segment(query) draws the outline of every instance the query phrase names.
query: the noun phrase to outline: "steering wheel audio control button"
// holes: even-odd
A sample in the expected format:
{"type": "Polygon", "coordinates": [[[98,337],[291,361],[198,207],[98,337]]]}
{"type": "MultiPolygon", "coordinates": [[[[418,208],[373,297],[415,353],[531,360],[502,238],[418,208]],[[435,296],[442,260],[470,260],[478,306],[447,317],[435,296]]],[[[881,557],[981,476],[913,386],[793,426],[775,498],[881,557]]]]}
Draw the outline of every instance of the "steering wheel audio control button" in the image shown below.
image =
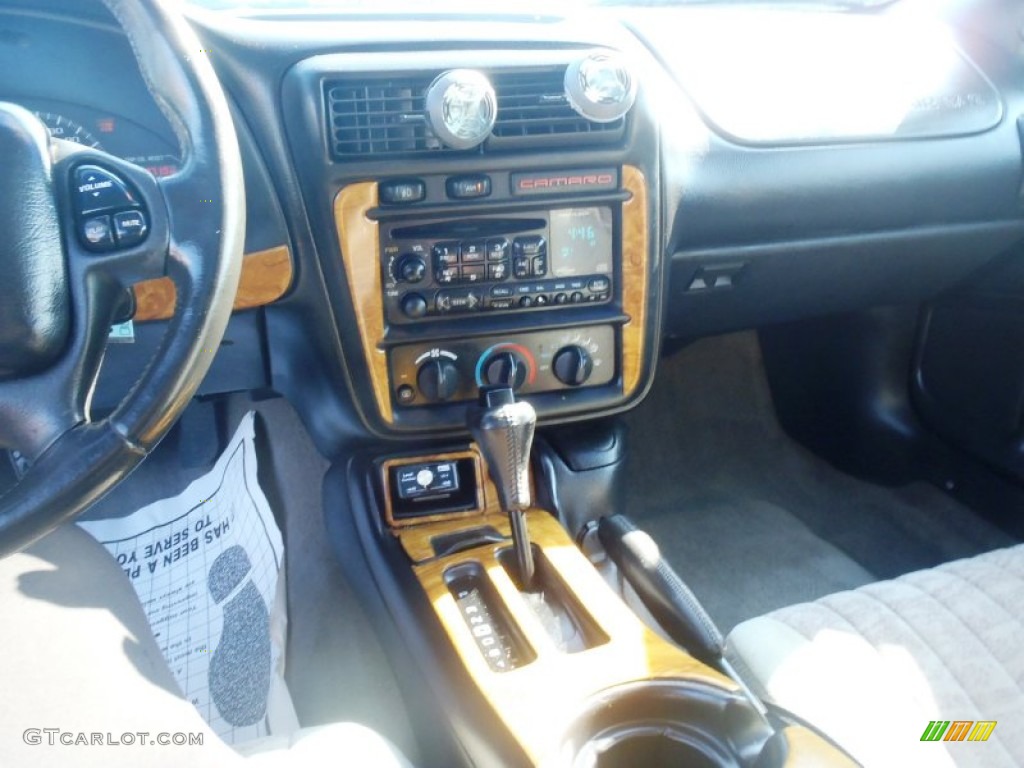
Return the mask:
{"type": "Polygon", "coordinates": [[[137,210],[119,212],[113,216],[114,229],[118,245],[122,247],[129,247],[137,245],[145,240],[148,233],[148,222],[144,212],[137,210]]]}
{"type": "Polygon", "coordinates": [[[111,172],[97,166],[84,165],[75,170],[74,183],[77,212],[81,215],[138,206],[139,202],[129,189],[127,184],[111,172]]]}
{"type": "Polygon", "coordinates": [[[113,229],[110,216],[98,216],[86,220],[81,224],[79,232],[83,244],[88,250],[96,252],[103,252],[112,250],[115,245],[113,229]]]}

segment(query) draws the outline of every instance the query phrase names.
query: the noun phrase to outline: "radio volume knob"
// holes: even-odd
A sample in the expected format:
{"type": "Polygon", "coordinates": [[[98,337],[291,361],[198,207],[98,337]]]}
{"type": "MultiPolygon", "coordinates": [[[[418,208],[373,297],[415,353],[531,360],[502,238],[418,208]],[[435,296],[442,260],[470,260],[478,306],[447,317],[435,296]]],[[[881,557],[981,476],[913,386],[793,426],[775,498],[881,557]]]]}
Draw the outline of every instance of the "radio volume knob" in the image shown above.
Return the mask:
{"type": "Polygon", "coordinates": [[[417,384],[420,391],[427,400],[434,402],[445,402],[455,395],[459,387],[459,371],[451,361],[444,359],[426,361],[420,368],[417,375],[417,384]]]}
{"type": "Polygon", "coordinates": [[[426,277],[426,262],[419,256],[412,254],[408,254],[400,258],[395,265],[394,271],[396,280],[407,283],[419,283],[426,277]]]}
{"type": "Polygon", "coordinates": [[[561,349],[556,353],[553,363],[553,373],[559,381],[569,386],[579,386],[585,383],[590,377],[593,371],[593,361],[585,349],[577,345],[571,345],[561,349]]]}

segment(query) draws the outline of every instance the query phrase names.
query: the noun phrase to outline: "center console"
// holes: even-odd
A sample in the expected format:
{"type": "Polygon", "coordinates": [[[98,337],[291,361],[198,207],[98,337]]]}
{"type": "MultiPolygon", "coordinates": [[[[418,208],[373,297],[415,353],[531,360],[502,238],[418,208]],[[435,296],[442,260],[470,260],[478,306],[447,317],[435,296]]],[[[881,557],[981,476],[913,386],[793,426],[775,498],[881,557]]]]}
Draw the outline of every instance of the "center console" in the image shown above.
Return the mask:
{"type": "MultiPolygon", "coordinates": [[[[847,766],[854,765],[819,736],[803,728],[766,722],[734,681],[650,630],[609,586],[551,513],[533,506],[526,513],[535,567],[532,587],[525,587],[515,558],[514,529],[502,508],[500,492],[477,445],[442,454],[404,454],[376,460],[372,465],[370,483],[377,491],[379,522],[398,545],[415,583],[446,643],[494,716],[521,751],[524,765],[590,768],[598,766],[675,765],[722,767],[847,766]]],[[[511,755],[501,764],[520,764],[511,755]]]]}

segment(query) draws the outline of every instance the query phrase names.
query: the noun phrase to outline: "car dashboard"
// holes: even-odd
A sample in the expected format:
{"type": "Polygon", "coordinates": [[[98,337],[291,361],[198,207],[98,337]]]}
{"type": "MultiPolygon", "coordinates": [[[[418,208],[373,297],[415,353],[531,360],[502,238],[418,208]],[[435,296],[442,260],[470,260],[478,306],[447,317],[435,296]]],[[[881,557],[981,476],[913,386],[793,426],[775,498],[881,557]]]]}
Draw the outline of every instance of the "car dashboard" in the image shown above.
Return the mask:
{"type": "MultiPolygon", "coordinates": [[[[230,99],[243,149],[248,207],[246,266],[236,314],[201,394],[244,390],[282,393],[301,407],[320,448],[329,456],[352,439],[442,436],[463,431],[463,409],[478,387],[510,374],[536,404],[543,423],[563,423],[621,412],[644,397],[664,342],[878,305],[923,301],[983,266],[1021,237],[1022,12],[1009,2],[951,2],[938,7],[908,2],[862,12],[807,6],[684,5],[484,14],[454,11],[189,13],[230,99]],[[428,89],[445,72],[483,72],[496,91],[497,122],[486,141],[469,149],[445,145],[422,120],[428,89]],[[605,123],[580,116],[563,94],[565,67],[605,52],[623,56],[637,85],[636,102],[626,115],[605,123]]],[[[130,47],[97,6],[57,2],[47,11],[12,1],[0,16],[1,96],[35,111],[56,135],[113,152],[161,176],[176,173],[185,155],[132,65],[130,47]]],[[[113,339],[94,406],[112,407],[137,375],[174,309],[173,290],[158,282],[135,287],[131,328],[113,339]]]]}
{"type": "MultiPolygon", "coordinates": [[[[685,724],[723,743],[769,723],[723,664],[687,653],[647,629],[592,568],[602,553],[601,522],[619,511],[627,458],[623,415],[649,395],[666,351],[733,330],[760,330],[747,371],[785,380],[769,394],[788,430],[842,468],[882,445],[870,462],[899,478],[899,460],[916,449],[916,423],[890,442],[862,429],[835,451],[834,423],[899,433],[912,397],[925,417],[964,402],[959,364],[976,350],[973,326],[929,308],[952,290],[984,282],[994,295],[1019,276],[1024,239],[1024,8],[1015,0],[900,0],[862,8],[836,3],[553,4],[492,12],[457,7],[216,11],[184,5],[199,42],[190,55],[209,59],[226,94],[241,150],[247,211],[241,278],[230,322],[197,395],[287,399],[329,468],[321,478],[322,537],[371,615],[390,658],[429,684],[470,762],[540,764],[563,736],[566,714],[584,703],[602,713],[602,692],[694,680],[714,705],[685,724]],[[551,642],[521,596],[554,594],[574,648],[551,642]],[[898,334],[871,310],[903,308],[898,334]]],[[[161,178],[186,169],[196,148],[181,144],[140,76],[131,46],[98,0],[0,1],[0,98],[33,111],[55,137],[105,150],[161,178]]],[[[94,415],[112,412],[145,370],[179,310],[175,286],[167,276],[134,284],[112,329],[91,406],[94,415]]],[[[993,387],[1019,436],[1021,367],[1009,359],[1010,385],[980,375],[970,386],[993,387]]],[[[667,423],[688,372],[674,368],[652,407],[667,423]]],[[[1020,289],[1010,285],[998,321],[1019,328],[1020,289]]],[[[1004,469],[1019,468],[1019,444],[995,444],[1004,469]]],[[[840,764],[832,749],[816,740],[807,764],[840,764]]],[[[983,351],[1003,365],[1000,342],[986,340],[983,351]]]]}

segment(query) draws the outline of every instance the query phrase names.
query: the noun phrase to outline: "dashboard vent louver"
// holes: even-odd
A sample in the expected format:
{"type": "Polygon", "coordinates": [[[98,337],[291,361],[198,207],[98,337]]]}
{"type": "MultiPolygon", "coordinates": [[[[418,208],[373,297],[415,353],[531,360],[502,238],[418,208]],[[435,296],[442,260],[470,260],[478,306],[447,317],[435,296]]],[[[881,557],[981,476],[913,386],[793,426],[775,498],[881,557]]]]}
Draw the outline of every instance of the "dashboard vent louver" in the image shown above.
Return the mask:
{"type": "Polygon", "coordinates": [[[569,103],[565,93],[564,82],[565,68],[497,73],[491,76],[498,99],[498,112],[491,142],[492,149],[570,145],[577,146],[621,141],[624,131],[624,118],[608,123],[593,122],[577,113],[569,103]]]}
{"type": "Polygon", "coordinates": [[[333,81],[325,84],[325,89],[332,153],[336,160],[353,160],[370,156],[404,155],[432,151],[450,151],[429,133],[424,116],[424,96],[433,76],[400,78],[376,79],[363,78],[349,81],[333,81]]]}
{"type": "MultiPolygon", "coordinates": [[[[459,153],[443,145],[431,132],[424,116],[426,92],[438,72],[420,75],[389,77],[366,76],[332,80],[323,84],[331,153],[334,160],[345,161],[394,156],[419,156],[433,152],[459,153]]],[[[570,148],[616,143],[623,138],[625,127],[624,119],[608,123],[591,122],[574,111],[567,101],[563,85],[564,67],[486,72],[494,86],[498,101],[497,119],[491,137],[480,147],[467,152],[497,153],[523,149],[570,148]]]]}

